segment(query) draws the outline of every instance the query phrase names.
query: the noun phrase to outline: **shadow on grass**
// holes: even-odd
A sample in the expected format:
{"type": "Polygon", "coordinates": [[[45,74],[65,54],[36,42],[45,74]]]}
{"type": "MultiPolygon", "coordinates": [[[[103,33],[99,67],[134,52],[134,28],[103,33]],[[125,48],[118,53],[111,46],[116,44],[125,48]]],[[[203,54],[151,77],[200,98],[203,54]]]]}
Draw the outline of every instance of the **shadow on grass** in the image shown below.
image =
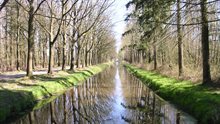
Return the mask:
{"type": "Polygon", "coordinates": [[[66,78],[60,77],[51,77],[47,75],[37,75],[33,77],[36,79],[42,81],[55,81],[62,80],[66,80],[66,78]]]}
{"type": "Polygon", "coordinates": [[[5,89],[0,89],[0,123],[7,123],[8,120],[11,120],[11,118],[9,118],[9,116],[15,118],[12,116],[14,116],[19,112],[20,112],[25,109],[32,109],[36,103],[32,101],[36,101],[32,93],[27,91],[23,91],[13,90],[13,91],[5,89]]]}
{"type": "MultiPolygon", "coordinates": [[[[44,82],[51,81],[56,82],[66,87],[69,87],[68,82],[69,82],[67,78],[63,77],[51,77],[47,75],[36,75],[34,78],[40,81],[44,82]]],[[[73,77],[76,81],[80,81],[75,77],[73,75],[72,79],[73,77]]]]}
{"type": "Polygon", "coordinates": [[[83,73],[85,74],[87,72],[92,75],[95,74],[93,72],[87,69],[80,71],[67,71],[68,74],[72,74],[83,73]]]}
{"type": "Polygon", "coordinates": [[[4,74],[0,74],[0,79],[15,79],[20,78],[25,76],[25,74],[12,74],[14,75],[10,74],[11,75],[4,74]]]}
{"type": "Polygon", "coordinates": [[[7,83],[13,84],[14,83],[18,83],[18,81],[14,80],[8,80],[2,79],[1,81],[0,79],[0,84],[7,83]]]}
{"type": "Polygon", "coordinates": [[[86,71],[86,70],[82,72],[75,72],[75,74],[80,74],[81,75],[82,74],[84,76],[88,76],[86,77],[93,75],[93,73],[86,74],[88,73],[85,73],[90,71],[86,71]]]}
{"type": "Polygon", "coordinates": [[[95,74],[93,72],[89,70],[84,70],[87,72],[92,75],[95,74]]]}
{"type": "Polygon", "coordinates": [[[85,81],[86,78],[91,76],[94,75],[94,72],[91,71],[86,69],[87,70],[79,71],[80,72],[67,71],[68,73],[72,75],[71,78],[73,78],[77,81],[81,81],[76,77],[82,75],[85,81]]]}
{"type": "MultiPolygon", "coordinates": [[[[52,96],[52,92],[51,94],[46,87],[41,84],[33,83],[27,84],[29,83],[21,83],[25,81],[8,80],[0,80],[0,83],[13,83],[19,86],[21,86],[25,88],[26,89],[27,88],[31,90],[30,92],[26,90],[7,89],[0,85],[0,122],[6,123],[9,120],[6,118],[11,117],[28,108],[32,109],[36,103],[32,101],[37,101],[37,98],[35,98],[32,92],[32,91],[36,90],[40,90],[36,87],[41,87],[39,88],[43,90],[41,91],[43,94],[52,96]]],[[[42,82],[53,81],[62,85],[66,87],[68,87],[71,85],[65,82],[68,82],[67,78],[59,77],[50,77],[46,75],[38,75],[33,77],[33,81],[37,80],[37,82],[42,82]]],[[[77,77],[73,77],[75,76],[72,77],[78,81],[77,77]]]]}
{"type": "MultiPolygon", "coordinates": [[[[5,83],[13,83],[19,86],[30,89],[31,91],[24,90],[8,89],[0,85],[0,123],[6,123],[12,118],[19,113],[27,109],[32,109],[36,104],[37,98],[35,98],[32,91],[37,90],[38,90],[43,94],[47,95],[52,96],[52,92],[51,94],[46,87],[40,84],[34,83],[27,84],[29,83],[24,83],[14,80],[9,80],[5,83]],[[43,90],[41,92],[39,89],[39,88],[43,90]]],[[[55,81],[60,84],[66,87],[68,87],[70,86],[65,83],[67,80],[67,79],[60,77],[62,78],[54,78],[48,77],[45,75],[38,75],[40,76],[36,76],[38,81],[55,81]]],[[[1,80],[0,83],[5,82],[1,80]]]]}
{"type": "Polygon", "coordinates": [[[201,86],[205,87],[214,88],[217,89],[215,88],[219,88],[220,91],[220,82],[218,81],[212,81],[212,83],[206,84],[201,84],[201,86]]]}
{"type": "Polygon", "coordinates": [[[53,95],[42,85],[34,84],[30,84],[20,83],[19,81],[18,85],[25,87],[30,87],[35,86],[36,87],[40,87],[47,93],[51,96],[53,95]]]}

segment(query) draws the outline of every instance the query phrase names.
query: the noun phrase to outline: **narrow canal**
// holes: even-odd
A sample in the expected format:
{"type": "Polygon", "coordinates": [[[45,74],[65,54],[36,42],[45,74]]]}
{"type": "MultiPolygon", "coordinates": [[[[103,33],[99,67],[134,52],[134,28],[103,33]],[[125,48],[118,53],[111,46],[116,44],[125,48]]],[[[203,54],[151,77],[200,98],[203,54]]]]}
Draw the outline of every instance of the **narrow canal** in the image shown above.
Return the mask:
{"type": "Polygon", "coordinates": [[[126,71],[124,67],[118,66],[114,66],[95,76],[89,79],[80,85],[72,88],[62,95],[57,98],[51,102],[38,109],[28,113],[28,114],[13,122],[13,124],[25,124],[29,123],[34,124],[69,124],[78,123],[82,124],[91,123],[114,124],[124,124],[124,123],[141,124],[193,124],[197,121],[187,114],[175,108],[174,106],[163,100],[159,97],[141,82],[133,76],[126,71]]]}

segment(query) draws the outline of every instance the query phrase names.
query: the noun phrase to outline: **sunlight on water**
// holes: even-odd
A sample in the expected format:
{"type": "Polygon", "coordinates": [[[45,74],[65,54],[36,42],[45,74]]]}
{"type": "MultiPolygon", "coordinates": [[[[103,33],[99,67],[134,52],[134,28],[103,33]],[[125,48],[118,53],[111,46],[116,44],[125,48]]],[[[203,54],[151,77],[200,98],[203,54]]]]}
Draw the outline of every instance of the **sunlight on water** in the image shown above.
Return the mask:
{"type": "Polygon", "coordinates": [[[125,110],[125,108],[120,104],[123,103],[122,89],[121,82],[119,74],[119,72],[118,68],[117,68],[115,76],[115,83],[114,81],[115,85],[114,96],[115,103],[113,105],[113,111],[112,111],[110,116],[114,117],[113,118],[113,121],[116,123],[123,123],[124,121],[122,119],[122,115],[125,110]]]}

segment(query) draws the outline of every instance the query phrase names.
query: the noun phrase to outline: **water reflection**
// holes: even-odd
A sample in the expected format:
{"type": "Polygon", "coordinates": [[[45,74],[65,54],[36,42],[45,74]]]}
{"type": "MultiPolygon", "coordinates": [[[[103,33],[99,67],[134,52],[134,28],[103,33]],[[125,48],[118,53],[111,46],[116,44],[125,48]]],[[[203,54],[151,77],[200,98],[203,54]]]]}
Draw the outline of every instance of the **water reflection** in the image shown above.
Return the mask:
{"type": "Polygon", "coordinates": [[[121,80],[119,75],[119,71],[118,68],[117,68],[115,76],[114,82],[111,83],[114,85],[113,95],[114,101],[112,104],[113,104],[113,112],[112,110],[109,116],[110,119],[111,117],[111,120],[108,120],[115,123],[121,123],[125,122],[121,119],[123,119],[123,114],[126,113],[126,109],[122,106],[122,103],[124,103],[124,97],[122,93],[123,92],[122,87],[121,80]]]}
{"type": "Polygon", "coordinates": [[[164,101],[155,94],[136,78],[128,73],[124,68],[120,67],[112,67],[88,80],[80,86],[74,87],[48,104],[44,106],[40,109],[30,112],[29,114],[14,122],[14,124],[24,124],[28,123],[33,124],[69,124],[73,123],[78,124],[96,123],[117,124],[115,123],[121,124],[125,123],[140,124],[144,123],[151,124],[193,124],[197,122],[194,119],[186,114],[176,109],[171,105],[164,101]]]}

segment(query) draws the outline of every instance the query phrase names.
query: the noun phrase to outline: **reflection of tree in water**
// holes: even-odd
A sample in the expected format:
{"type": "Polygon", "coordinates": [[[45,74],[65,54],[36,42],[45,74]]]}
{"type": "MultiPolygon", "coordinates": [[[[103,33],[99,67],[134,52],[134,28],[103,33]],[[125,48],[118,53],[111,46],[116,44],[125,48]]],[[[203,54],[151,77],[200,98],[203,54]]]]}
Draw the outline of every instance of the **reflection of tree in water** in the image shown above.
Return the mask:
{"type": "MultiPolygon", "coordinates": [[[[116,79],[115,80],[116,71],[115,67],[110,68],[102,73],[95,76],[91,78],[86,81],[82,85],[74,87],[48,104],[37,110],[31,112],[27,115],[18,120],[15,124],[29,123],[34,124],[41,124],[45,123],[49,124],[51,123],[55,124],[88,123],[98,123],[111,122],[115,119],[112,113],[116,113],[120,111],[115,110],[114,104],[118,104],[115,97],[116,79]]],[[[147,87],[135,77],[129,74],[122,68],[121,68],[119,72],[119,76],[121,80],[120,85],[122,92],[122,100],[118,106],[124,109],[117,115],[121,115],[118,119],[122,120],[120,121],[116,120],[115,124],[121,122],[134,123],[155,123],[153,124],[162,123],[177,123],[177,124],[181,121],[188,122],[186,117],[182,115],[173,107],[162,100],[147,87]]]]}
{"type": "Polygon", "coordinates": [[[76,88],[78,95],[76,99],[78,100],[78,105],[75,105],[76,112],[79,116],[78,121],[83,122],[101,123],[103,121],[109,119],[107,118],[106,118],[112,110],[110,101],[114,100],[113,99],[111,96],[113,89],[113,87],[111,87],[115,72],[113,71],[106,70],[103,74],[97,75],[93,78],[91,78],[88,80],[82,85],[77,88],[76,88]]]}

